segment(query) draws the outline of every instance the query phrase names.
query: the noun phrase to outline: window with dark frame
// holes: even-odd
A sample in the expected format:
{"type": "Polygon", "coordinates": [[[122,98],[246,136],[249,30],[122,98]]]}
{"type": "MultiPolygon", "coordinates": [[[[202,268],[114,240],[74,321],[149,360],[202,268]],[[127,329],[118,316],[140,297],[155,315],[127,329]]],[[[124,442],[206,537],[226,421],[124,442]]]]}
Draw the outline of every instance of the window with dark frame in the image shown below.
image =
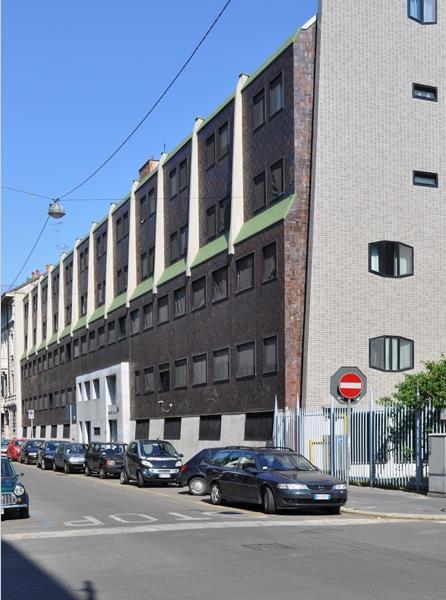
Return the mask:
{"type": "Polygon", "coordinates": [[[174,361],[174,385],[175,389],[181,389],[187,387],[187,359],[182,359],[174,361]]]}
{"type": "Polygon", "coordinates": [[[93,330],[89,332],[89,352],[91,352],[95,350],[96,348],[96,334],[95,330],[93,330]]]}
{"type": "Polygon", "coordinates": [[[212,301],[215,302],[222,300],[228,297],[228,269],[226,266],[212,272],[212,301]]]}
{"type": "Polygon", "coordinates": [[[143,372],[143,388],[145,393],[154,393],[155,391],[154,372],[154,368],[152,367],[148,367],[150,368],[145,368],[143,372]]]}
{"type": "Polygon", "coordinates": [[[269,83],[269,114],[270,118],[273,116],[283,108],[284,104],[283,81],[282,74],[281,74],[269,83]]]}
{"type": "Polygon", "coordinates": [[[397,336],[381,336],[369,339],[369,367],[375,369],[385,371],[396,372],[414,369],[414,344],[413,340],[397,336]]]}
{"type": "Polygon", "coordinates": [[[140,199],[140,222],[142,223],[146,221],[148,217],[148,200],[147,195],[143,195],[140,199]]]}
{"type": "Polygon", "coordinates": [[[157,320],[158,324],[161,324],[169,321],[169,297],[170,296],[166,295],[164,296],[159,298],[158,301],[158,318],[157,320]]]}
{"type": "Polygon", "coordinates": [[[163,438],[167,440],[179,440],[181,437],[181,417],[169,417],[164,420],[164,427],[163,438]]]}
{"type": "Polygon", "coordinates": [[[141,392],[141,373],[139,369],[134,371],[134,387],[135,395],[139,395],[141,392]]]}
{"type": "Polygon", "coordinates": [[[127,335],[127,315],[124,315],[120,317],[119,316],[118,321],[119,339],[125,338],[127,335]]]}
{"type": "Polygon", "coordinates": [[[433,173],[421,171],[413,171],[413,185],[420,186],[438,188],[438,173],[433,173]]]}
{"type": "Polygon", "coordinates": [[[409,17],[414,20],[422,24],[433,24],[437,23],[437,0],[408,0],[408,9],[409,17]]]}
{"type": "Polygon", "coordinates": [[[207,384],[207,354],[203,354],[192,357],[192,385],[196,386],[201,385],[207,384]]]}
{"type": "Polygon", "coordinates": [[[273,436],[274,412],[268,411],[269,412],[247,413],[245,419],[245,429],[244,440],[249,441],[268,441],[272,440],[273,436]]]}
{"type": "Polygon", "coordinates": [[[269,337],[263,339],[263,374],[277,373],[278,369],[278,342],[277,335],[269,337]]]}
{"type": "Polygon", "coordinates": [[[156,210],[156,203],[155,188],[151,188],[148,193],[147,198],[148,196],[148,215],[149,217],[154,214],[155,214],[156,210]]]}
{"type": "Polygon", "coordinates": [[[188,177],[187,162],[187,158],[180,163],[179,168],[179,189],[180,191],[186,188],[188,184],[188,177]]]}
{"type": "Polygon", "coordinates": [[[170,239],[170,260],[171,262],[175,262],[179,257],[179,247],[178,232],[175,232],[171,234],[170,239]]]}
{"type": "Polygon", "coordinates": [[[170,391],[170,363],[165,363],[158,366],[159,382],[159,392],[166,392],[170,391]]]}
{"type": "Polygon", "coordinates": [[[229,381],[229,348],[224,348],[213,352],[213,381],[216,382],[229,381]]]}
{"type": "Polygon", "coordinates": [[[221,437],[221,415],[210,415],[208,416],[200,416],[199,429],[199,440],[218,441],[221,437]]]}
{"type": "Polygon", "coordinates": [[[127,212],[125,212],[122,217],[122,233],[123,237],[126,237],[129,233],[129,213],[127,212]]]}
{"type": "Polygon", "coordinates": [[[116,221],[116,227],[115,225],[116,231],[116,242],[119,242],[122,238],[122,219],[120,218],[119,217],[116,221]]]}
{"type": "Polygon", "coordinates": [[[255,130],[265,123],[265,93],[263,89],[253,97],[253,110],[252,114],[253,120],[253,130],[255,130]]]}
{"type": "Polygon", "coordinates": [[[186,287],[184,286],[174,291],[174,317],[178,317],[186,314],[186,287]]]}
{"type": "Polygon", "coordinates": [[[154,265],[155,249],[154,247],[150,247],[148,251],[148,275],[152,277],[154,270],[154,265]]]}
{"type": "Polygon", "coordinates": [[[250,377],[255,376],[255,342],[247,342],[249,343],[240,344],[236,346],[236,377],[239,378],[250,377]]]}
{"type": "Polygon", "coordinates": [[[262,248],[263,260],[263,267],[262,282],[264,283],[276,279],[277,275],[277,256],[276,241],[262,248]]]}
{"type": "Polygon", "coordinates": [[[170,199],[176,196],[178,189],[177,176],[177,172],[176,168],[169,172],[169,197],[170,199]]]}
{"type": "Polygon", "coordinates": [[[230,221],[231,207],[230,197],[227,197],[219,201],[218,206],[218,232],[222,233],[229,230],[230,225],[230,221]]]}
{"type": "Polygon", "coordinates": [[[81,354],[84,355],[88,353],[87,335],[82,335],[80,339],[81,345],[81,354]]]}
{"type": "Polygon", "coordinates": [[[180,237],[179,252],[181,257],[185,256],[187,254],[188,232],[188,225],[184,226],[180,229],[180,237]]]}
{"type": "Polygon", "coordinates": [[[413,256],[413,248],[400,242],[388,241],[380,241],[369,243],[369,272],[385,277],[400,278],[413,275],[414,271],[413,256]]]}
{"type": "Polygon", "coordinates": [[[281,159],[273,164],[270,169],[271,187],[271,200],[275,200],[283,196],[284,192],[284,179],[283,160],[281,159]]]}
{"type": "Polygon", "coordinates": [[[263,208],[266,204],[266,182],[265,171],[264,171],[253,178],[253,210],[257,211],[263,208]]]}
{"type": "Polygon", "coordinates": [[[206,306],[206,278],[205,276],[192,281],[192,310],[200,309],[206,306]]]}
{"type": "Polygon", "coordinates": [[[98,328],[98,347],[102,347],[105,346],[105,328],[106,327],[102,326],[98,328]]]}
{"type": "Polygon", "coordinates": [[[139,309],[135,309],[130,312],[130,334],[132,335],[140,332],[140,313],[139,309]]]}
{"type": "Polygon", "coordinates": [[[244,291],[250,289],[254,287],[254,252],[248,255],[241,258],[236,261],[236,292],[244,291]]]}
{"type": "Polygon", "coordinates": [[[140,439],[148,439],[150,434],[150,419],[138,419],[140,420],[136,420],[135,433],[135,439],[139,440],[140,439]]]}
{"type": "Polygon", "coordinates": [[[143,307],[143,329],[153,328],[153,302],[151,302],[146,304],[143,307]]]}
{"type": "Polygon", "coordinates": [[[229,151],[229,125],[227,121],[218,129],[218,158],[220,159],[227,155],[229,151]]]}
{"type": "Polygon", "coordinates": [[[434,102],[438,102],[438,91],[437,87],[430,86],[419,84],[414,83],[412,87],[412,94],[413,98],[434,102]]]}
{"type": "Polygon", "coordinates": [[[112,321],[107,323],[107,337],[108,335],[107,343],[110,344],[115,342],[116,340],[116,332],[115,321],[112,321]]]}
{"type": "MultiPolygon", "coordinates": [[[[73,356],[74,358],[78,358],[80,354],[79,343],[79,339],[77,338],[73,340],[73,356]]],[[[49,361],[49,363],[48,365],[50,369],[50,360],[49,361]]],[[[49,360],[50,358],[50,356],[49,354],[49,360]]]]}
{"type": "Polygon", "coordinates": [[[215,205],[214,205],[207,209],[207,240],[209,240],[213,239],[216,235],[217,228],[216,227],[216,209],[215,205]]]}
{"type": "Polygon", "coordinates": [[[211,167],[215,164],[215,134],[211,134],[205,141],[205,168],[207,169],[211,167]]]}
{"type": "Polygon", "coordinates": [[[140,264],[141,278],[142,280],[148,278],[149,274],[148,261],[148,252],[142,252],[140,256],[140,264]]]}

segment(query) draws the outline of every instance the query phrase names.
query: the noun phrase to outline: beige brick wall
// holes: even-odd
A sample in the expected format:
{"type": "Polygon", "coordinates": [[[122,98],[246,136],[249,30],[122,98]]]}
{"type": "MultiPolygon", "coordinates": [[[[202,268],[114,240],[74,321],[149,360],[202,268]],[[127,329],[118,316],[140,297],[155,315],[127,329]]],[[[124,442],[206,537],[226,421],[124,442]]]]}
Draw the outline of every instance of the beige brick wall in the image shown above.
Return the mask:
{"type": "Polygon", "coordinates": [[[329,377],[342,365],[356,365],[367,374],[375,399],[390,392],[403,375],[369,370],[369,338],[384,335],[399,335],[415,340],[415,369],[421,366],[421,361],[438,358],[446,349],[446,110],[446,5],[438,1],[438,24],[422,26],[407,18],[407,0],[321,0],[318,27],[318,81],[313,166],[313,189],[310,241],[309,281],[307,301],[304,388],[304,404],[314,407],[329,402],[329,377]],[[403,279],[382,278],[368,273],[368,242],[386,239],[404,242],[414,247],[415,276],[403,279]],[[431,189],[412,186],[412,170],[423,170],[439,173],[439,189],[431,189]],[[412,99],[412,82],[439,86],[439,103],[412,99]]]}

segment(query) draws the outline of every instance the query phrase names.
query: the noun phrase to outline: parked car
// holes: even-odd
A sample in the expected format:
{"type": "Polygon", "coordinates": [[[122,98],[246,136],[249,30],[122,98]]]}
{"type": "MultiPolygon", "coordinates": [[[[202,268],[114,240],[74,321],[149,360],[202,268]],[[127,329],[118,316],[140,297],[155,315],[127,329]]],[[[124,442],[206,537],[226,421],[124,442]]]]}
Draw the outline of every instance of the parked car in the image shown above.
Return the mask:
{"type": "Polygon", "coordinates": [[[99,473],[99,478],[104,479],[109,475],[119,476],[124,462],[124,455],[126,448],[126,444],[116,443],[110,443],[94,442],[89,444],[85,453],[85,475],[89,476],[93,473],[99,473]]]}
{"type": "Polygon", "coordinates": [[[80,443],[62,442],[58,446],[53,455],[53,472],[62,468],[67,475],[73,471],[84,471],[85,454],[86,446],[80,443]]]}
{"type": "Polygon", "coordinates": [[[14,461],[18,460],[21,447],[27,441],[26,438],[20,438],[14,437],[9,443],[6,451],[6,455],[10,460],[14,461]]]}
{"type": "Polygon", "coordinates": [[[16,472],[12,463],[8,458],[1,456],[1,514],[8,512],[17,511],[21,518],[29,518],[29,497],[23,484],[20,479],[20,475],[16,472]]]}
{"type": "Polygon", "coordinates": [[[1,455],[6,455],[6,453],[10,440],[5,438],[2,438],[1,441],[1,455]]]}
{"type": "Polygon", "coordinates": [[[18,460],[21,464],[23,462],[26,464],[37,462],[37,453],[39,448],[44,442],[44,440],[33,439],[29,439],[21,446],[18,460]]]}
{"type": "Polygon", "coordinates": [[[43,470],[47,469],[52,468],[54,453],[59,445],[64,442],[57,440],[49,440],[40,445],[37,452],[37,467],[43,470]]]}
{"type": "Polygon", "coordinates": [[[265,513],[274,513],[278,509],[294,509],[300,507],[321,507],[331,514],[338,514],[347,500],[347,489],[345,483],[331,476],[324,474],[303,456],[289,450],[263,447],[265,448],[222,449],[211,458],[206,473],[206,480],[210,495],[211,503],[217,505],[225,501],[261,504],[265,513]]]}
{"type": "Polygon", "coordinates": [[[178,453],[174,447],[170,442],[161,440],[135,440],[130,443],[124,456],[124,462],[120,474],[120,478],[121,484],[127,484],[131,480],[136,480],[139,487],[143,487],[146,483],[155,481],[167,483],[172,482],[179,483],[179,471],[182,464],[180,459],[183,455],[178,453]]]}

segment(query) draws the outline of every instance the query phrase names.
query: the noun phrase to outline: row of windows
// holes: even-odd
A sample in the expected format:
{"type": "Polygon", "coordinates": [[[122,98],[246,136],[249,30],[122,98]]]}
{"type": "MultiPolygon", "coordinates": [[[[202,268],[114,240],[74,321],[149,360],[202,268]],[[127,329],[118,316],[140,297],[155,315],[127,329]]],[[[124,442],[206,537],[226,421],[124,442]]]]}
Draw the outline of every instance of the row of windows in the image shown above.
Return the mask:
{"type": "Polygon", "coordinates": [[[23,409],[25,412],[30,409],[37,410],[46,410],[56,408],[61,408],[74,403],[73,392],[72,387],[58,391],[50,392],[50,393],[27,398],[23,400],[23,409]]]}
{"type": "MultiPolygon", "coordinates": [[[[46,433],[47,429],[47,426],[40,426],[40,435],[38,435],[38,431],[37,426],[32,426],[34,427],[23,428],[23,437],[26,438],[28,433],[30,434],[30,438],[36,439],[34,438],[46,439],[47,437],[46,433]]],[[[70,436],[70,424],[63,424],[63,432],[62,437],[67,440],[70,436]]],[[[57,425],[50,425],[50,437],[54,439],[58,437],[57,434],[57,425]]]]}
{"type": "MultiPolygon", "coordinates": [[[[284,193],[284,173],[283,160],[281,159],[270,166],[268,181],[269,190],[268,195],[269,201],[272,202],[280,198],[284,193]]],[[[267,200],[267,171],[263,171],[253,178],[253,208],[254,212],[258,211],[265,207],[267,200]]]]}
{"type": "MultiPolygon", "coordinates": [[[[183,358],[143,369],[134,371],[135,395],[143,393],[168,392],[172,389],[184,389],[189,387],[189,381],[192,386],[204,386],[210,382],[217,383],[226,382],[231,379],[230,357],[231,353],[230,348],[228,347],[213,351],[209,358],[207,353],[193,355],[191,359],[183,358]]],[[[235,379],[256,377],[256,341],[235,345],[235,379]]],[[[262,355],[262,375],[276,374],[278,370],[278,346],[277,335],[263,338],[262,355]]]]}

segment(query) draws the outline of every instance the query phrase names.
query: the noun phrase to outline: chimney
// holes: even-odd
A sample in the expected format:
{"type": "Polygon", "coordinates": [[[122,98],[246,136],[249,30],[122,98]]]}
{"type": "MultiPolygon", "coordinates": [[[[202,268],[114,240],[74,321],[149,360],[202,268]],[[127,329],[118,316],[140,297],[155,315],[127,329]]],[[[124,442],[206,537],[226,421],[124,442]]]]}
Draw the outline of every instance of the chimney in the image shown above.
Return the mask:
{"type": "Polygon", "coordinates": [[[45,264],[46,271],[49,272],[52,266],[52,264],[47,264],[46,266],[45,264]]]}
{"type": "Polygon", "coordinates": [[[159,160],[154,160],[156,159],[150,158],[139,170],[139,177],[140,181],[147,175],[151,172],[158,166],[159,160]]]}

